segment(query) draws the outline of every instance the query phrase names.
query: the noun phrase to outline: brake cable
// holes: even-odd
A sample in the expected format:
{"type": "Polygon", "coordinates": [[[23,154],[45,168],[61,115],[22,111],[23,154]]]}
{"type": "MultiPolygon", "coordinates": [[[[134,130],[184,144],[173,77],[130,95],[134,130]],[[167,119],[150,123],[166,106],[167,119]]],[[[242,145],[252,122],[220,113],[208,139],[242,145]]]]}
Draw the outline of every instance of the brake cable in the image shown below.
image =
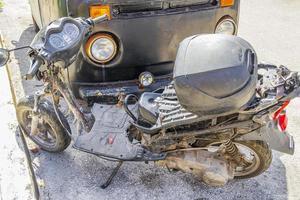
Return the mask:
{"type": "Polygon", "coordinates": [[[124,102],[124,109],[127,114],[135,121],[133,122],[137,122],[137,119],[133,113],[129,110],[128,106],[128,102],[131,97],[133,97],[136,102],[138,101],[138,97],[136,95],[130,94],[126,96],[124,102]]]}

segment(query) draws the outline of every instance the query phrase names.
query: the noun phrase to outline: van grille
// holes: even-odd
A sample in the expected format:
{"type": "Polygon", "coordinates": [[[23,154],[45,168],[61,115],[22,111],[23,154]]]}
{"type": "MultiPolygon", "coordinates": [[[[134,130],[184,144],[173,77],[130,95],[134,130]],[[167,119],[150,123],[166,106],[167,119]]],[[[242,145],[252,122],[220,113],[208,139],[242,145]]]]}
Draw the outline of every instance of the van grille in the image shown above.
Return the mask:
{"type": "Polygon", "coordinates": [[[172,10],[177,9],[196,6],[207,6],[216,5],[218,1],[214,0],[172,0],[170,1],[155,1],[139,2],[114,5],[112,5],[113,9],[113,13],[114,15],[123,14],[135,13],[144,12],[145,15],[147,11],[148,12],[159,11],[163,11],[172,12],[172,10]]]}

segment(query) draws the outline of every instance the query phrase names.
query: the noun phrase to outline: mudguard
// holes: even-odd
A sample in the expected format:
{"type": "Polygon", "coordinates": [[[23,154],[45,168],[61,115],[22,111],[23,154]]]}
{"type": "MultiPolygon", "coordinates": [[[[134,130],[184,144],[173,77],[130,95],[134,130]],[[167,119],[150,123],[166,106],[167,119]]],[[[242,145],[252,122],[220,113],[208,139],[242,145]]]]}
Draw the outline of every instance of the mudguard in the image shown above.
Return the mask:
{"type": "Polygon", "coordinates": [[[293,136],[289,135],[288,132],[283,132],[279,131],[275,123],[271,121],[269,121],[266,125],[252,132],[242,136],[237,139],[238,140],[259,140],[264,141],[268,143],[270,148],[274,150],[292,155],[294,154],[294,141],[293,136]]]}
{"type": "MultiPolygon", "coordinates": [[[[293,136],[291,136],[287,131],[283,132],[279,130],[276,123],[272,120],[267,120],[267,118],[265,118],[266,121],[265,125],[258,129],[254,131],[244,135],[238,138],[237,140],[259,140],[264,141],[268,143],[270,148],[274,150],[292,155],[294,154],[294,150],[295,146],[293,136]]],[[[285,97],[280,101],[291,100],[295,98],[300,97],[300,87],[298,86],[291,92],[285,97]]],[[[298,81],[300,80],[300,76],[298,75],[297,74],[298,78],[297,77],[298,81]]],[[[260,118],[262,118],[261,115],[260,118]]]]}

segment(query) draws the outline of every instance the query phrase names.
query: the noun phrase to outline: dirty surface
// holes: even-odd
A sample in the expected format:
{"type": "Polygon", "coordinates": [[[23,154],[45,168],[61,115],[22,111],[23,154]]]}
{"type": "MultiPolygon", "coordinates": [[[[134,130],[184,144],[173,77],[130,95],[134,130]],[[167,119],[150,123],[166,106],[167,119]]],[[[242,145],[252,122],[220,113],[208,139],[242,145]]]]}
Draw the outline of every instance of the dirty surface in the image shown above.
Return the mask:
{"type": "MultiPolygon", "coordinates": [[[[300,107],[300,100],[296,99],[289,107],[288,113],[289,119],[289,130],[295,137],[296,147],[295,156],[290,156],[275,152],[273,162],[269,170],[260,176],[247,180],[235,180],[228,183],[225,187],[220,188],[208,187],[190,175],[181,173],[170,174],[167,170],[156,167],[151,163],[147,165],[142,163],[125,163],[109,188],[105,190],[100,189],[100,185],[112,170],[116,163],[101,160],[94,156],[69,148],[61,154],[52,154],[41,151],[33,156],[38,177],[42,180],[41,191],[43,199],[123,199],[190,199],[194,200],[205,199],[300,199],[298,195],[300,184],[300,138],[298,134],[300,129],[300,115],[298,111],[300,107]]],[[[257,51],[260,60],[270,61],[276,64],[287,64],[291,69],[300,71],[300,59],[299,55],[300,49],[300,30],[299,26],[300,16],[300,1],[274,0],[254,0],[250,1],[242,0],[239,35],[248,40],[257,51]]],[[[0,29],[9,47],[18,47],[30,43],[34,35],[31,17],[30,8],[26,0],[4,0],[4,7],[0,14],[0,29]]],[[[29,64],[23,50],[14,54],[10,67],[13,72],[13,79],[16,84],[16,89],[19,96],[32,93],[41,83],[31,81],[21,84],[20,75],[25,73],[29,64]]],[[[9,151],[1,151],[4,155],[9,156],[9,151]]],[[[14,120],[4,122],[15,124],[14,120]]],[[[24,199],[17,195],[15,199],[24,199]]],[[[0,178],[5,175],[2,170],[0,178]]],[[[11,181],[12,185],[16,182],[11,181]]]]}
{"type": "MultiPolygon", "coordinates": [[[[13,199],[20,199],[21,196],[23,200],[32,199],[31,189],[30,185],[31,183],[28,174],[27,166],[25,161],[25,157],[22,144],[20,142],[20,136],[18,132],[16,120],[15,110],[11,94],[8,76],[5,67],[0,69],[0,90],[1,94],[0,103],[0,125],[1,129],[0,136],[0,147],[1,151],[0,158],[0,200],[13,199]]],[[[0,47],[2,44],[0,40],[0,47]]]]}

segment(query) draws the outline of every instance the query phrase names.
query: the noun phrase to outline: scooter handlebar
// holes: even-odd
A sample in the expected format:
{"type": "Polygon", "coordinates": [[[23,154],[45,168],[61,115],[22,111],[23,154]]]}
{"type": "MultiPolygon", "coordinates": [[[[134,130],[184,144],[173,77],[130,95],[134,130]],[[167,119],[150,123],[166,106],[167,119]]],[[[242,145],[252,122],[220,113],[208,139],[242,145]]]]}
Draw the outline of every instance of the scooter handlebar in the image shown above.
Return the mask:
{"type": "Polygon", "coordinates": [[[103,15],[93,19],[92,20],[95,25],[104,21],[107,21],[108,19],[108,18],[107,14],[105,14],[103,15]]]}
{"type": "Polygon", "coordinates": [[[104,21],[107,21],[108,19],[108,18],[107,14],[105,14],[98,17],[94,18],[89,18],[85,21],[88,21],[86,22],[93,26],[95,26],[95,25],[100,23],[104,21]]]}

